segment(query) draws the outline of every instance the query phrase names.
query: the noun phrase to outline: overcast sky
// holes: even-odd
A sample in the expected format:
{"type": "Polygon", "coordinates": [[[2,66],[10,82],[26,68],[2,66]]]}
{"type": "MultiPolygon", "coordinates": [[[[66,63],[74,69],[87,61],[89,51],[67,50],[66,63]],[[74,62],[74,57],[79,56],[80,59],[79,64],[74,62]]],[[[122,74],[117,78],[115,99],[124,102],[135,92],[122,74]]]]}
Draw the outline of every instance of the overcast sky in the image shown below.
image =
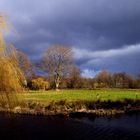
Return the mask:
{"type": "Polygon", "coordinates": [[[8,21],[12,24],[16,31],[11,32],[6,35],[7,41],[13,43],[17,49],[21,50],[28,54],[32,60],[40,59],[43,52],[49,46],[55,44],[62,44],[67,45],[72,47],[75,55],[75,59],[77,64],[82,70],[84,76],[93,76],[101,70],[103,69],[107,69],[112,72],[119,72],[121,71],[136,75],[140,72],[140,0],[0,0],[0,12],[5,14],[8,18],[8,21]]]}

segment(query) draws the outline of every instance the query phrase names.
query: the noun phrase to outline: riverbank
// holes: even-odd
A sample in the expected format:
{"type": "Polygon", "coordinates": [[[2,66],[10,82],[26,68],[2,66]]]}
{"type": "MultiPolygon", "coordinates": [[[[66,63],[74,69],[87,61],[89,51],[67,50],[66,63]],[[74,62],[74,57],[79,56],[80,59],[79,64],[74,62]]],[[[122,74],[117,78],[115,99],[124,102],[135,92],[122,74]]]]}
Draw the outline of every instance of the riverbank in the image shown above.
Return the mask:
{"type": "Polygon", "coordinates": [[[65,100],[57,101],[53,101],[48,104],[47,105],[40,102],[30,101],[25,104],[27,105],[21,106],[17,106],[11,109],[7,108],[0,108],[0,111],[3,112],[18,114],[35,115],[52,116],[57,115],[67,117],[84,117],[88,116],[92,117],[97,116],[114,116],[132,112],[140,112],[140,100],[131,100],[125,99],[127,100],[119,101],[99,101],[101,100],[95,101],[69,101],[65,100]]]}

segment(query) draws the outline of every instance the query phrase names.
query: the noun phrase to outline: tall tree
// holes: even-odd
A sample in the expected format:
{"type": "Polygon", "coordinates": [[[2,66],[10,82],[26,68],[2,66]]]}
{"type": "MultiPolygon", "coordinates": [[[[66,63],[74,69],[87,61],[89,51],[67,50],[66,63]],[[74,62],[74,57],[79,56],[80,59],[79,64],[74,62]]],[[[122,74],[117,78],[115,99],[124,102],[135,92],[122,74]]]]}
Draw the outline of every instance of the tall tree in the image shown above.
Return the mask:
{"type": "Polygon", "coordinates": [[[123,72],[119,72],[121,73],[114,73],[113,75],[113,79],[115,86],[115,87],[124,88],[132,88],[134,83],[134,81],[133,77],[123,72]]]}
{"type": "Polygon", "coordinates": [[[81,79],[81,72],[79,68],[75,65],[71,65],[69,69],[69,72],[68,85],[69,88],[74,88],[78,87],[78,84],[81,79]]]}
{"type": "Polygon", "coordinates": [[[100,87],[111,87],[112,81],[112,75],[109,71],[105,70],[103,70],[96,75],[96,79],[100,87]]]}
{"type": "Polygon", "coordinates": [[[26,54],[20,51],[17,52],[17,57],[18,63],[20,68],[24,74],[26,78],[26,80],[30,80],[34,74],[33,67],[33,66],[30,60],[26,54]]]}
{"type": "Polygon", "coordinates": [[[53,77],[55,85],[55,88],[58,89],[63,77],[64,76],[68,74],[69,72],[69,67],[72,63],[73,57],[72,49],[71,48],[60,45],[55,45],[50,47],[49,47],[45,53],[44,53],[42,61],[43,67],[47,72],[49,75],[49,76],[53,77]]]}

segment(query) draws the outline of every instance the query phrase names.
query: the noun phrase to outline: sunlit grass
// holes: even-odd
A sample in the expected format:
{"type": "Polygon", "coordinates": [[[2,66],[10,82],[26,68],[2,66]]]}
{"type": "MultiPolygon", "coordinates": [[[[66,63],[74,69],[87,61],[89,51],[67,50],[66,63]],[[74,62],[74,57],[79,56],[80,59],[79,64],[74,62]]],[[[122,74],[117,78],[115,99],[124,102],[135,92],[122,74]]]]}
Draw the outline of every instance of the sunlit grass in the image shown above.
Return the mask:
{"type": "Polygon", "coordinates": [[[74,101],[83,100],[94,101],[99,100],[104,101],[108,100],[115,101],[127,99],[140,99],[140,90],[131,90],[113,89],[103,89],[99,90],[68,90],[52,91],[54,90],[46,91],[31,91],[28,93],[24,94],[26,100],[38,101],[47,102],[63,100],[74,101]]]}

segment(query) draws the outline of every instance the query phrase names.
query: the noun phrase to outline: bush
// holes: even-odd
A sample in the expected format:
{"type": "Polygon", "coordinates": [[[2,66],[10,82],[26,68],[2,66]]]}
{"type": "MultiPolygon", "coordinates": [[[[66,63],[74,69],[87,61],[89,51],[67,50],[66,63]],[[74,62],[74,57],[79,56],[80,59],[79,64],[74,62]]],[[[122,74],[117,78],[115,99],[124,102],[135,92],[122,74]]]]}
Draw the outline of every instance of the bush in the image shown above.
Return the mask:
{"type": "Polygon", "coordinates": [[[49,82],[42,78],[38,78],[34,79],[31,81],[32,85],[32,89],[37,90],[48,90],[50,86],[49,82]]]}

